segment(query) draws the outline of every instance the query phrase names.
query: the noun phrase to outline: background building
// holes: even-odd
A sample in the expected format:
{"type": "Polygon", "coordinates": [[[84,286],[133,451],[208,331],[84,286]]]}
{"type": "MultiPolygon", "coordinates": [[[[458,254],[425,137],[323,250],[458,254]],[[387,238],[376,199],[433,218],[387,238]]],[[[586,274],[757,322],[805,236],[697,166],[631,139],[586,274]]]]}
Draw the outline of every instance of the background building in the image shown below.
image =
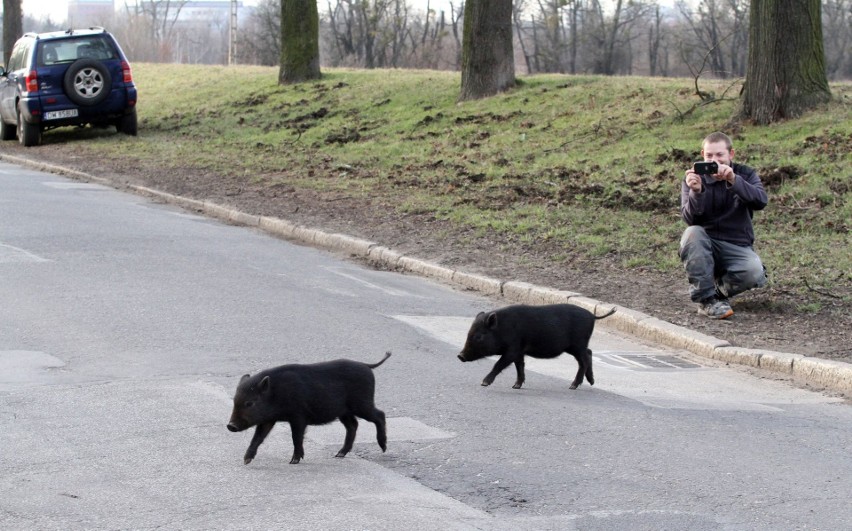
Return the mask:
{"type": "MultiPolygon", "coordinates": [[[[115,5],[114,0],[69,0],[68,4],[67,23],[68,27],[81,28],[81,27],[98,26],[108,27],[113,24],[115,17],[115,5]]],[[[56,17],[61,18],[61,15],[56,17]]]]}

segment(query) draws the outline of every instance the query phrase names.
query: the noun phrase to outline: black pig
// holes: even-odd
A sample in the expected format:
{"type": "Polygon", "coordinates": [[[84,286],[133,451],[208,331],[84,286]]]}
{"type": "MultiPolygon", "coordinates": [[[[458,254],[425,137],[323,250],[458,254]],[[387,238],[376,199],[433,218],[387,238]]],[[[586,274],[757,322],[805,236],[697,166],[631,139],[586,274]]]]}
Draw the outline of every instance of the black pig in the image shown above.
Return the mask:
{"type": "Polygon", "coordinates": [[[276,422],[289,422],[295,449],[290,464],[297,464],[304,457],[303,440],[307,425],[323,425],[339,419],[347,429],[344,444],[336,456],[342,458],[351,450],[356,434],[358,423],[356,416],[376,424],[378,445],[386,452],[386,429],[385,414],[374,406],[375,379],[372,370],[382,364],[392,354],[388,351],[381,361],[372,365],[345,359],[306,365],[292,364],[262,371],[253,376],[246,374],[241,379],[234,397],[234,407],[227,429],[235,433],[256,426],[254,435],[244,457],[244,463],[249,464],[255,456],[258,448],[270,432],[276,422]]]}
{"type": "Polygon", "coordinates": [[[498,374],[513,362],[517,371],[517,379],[512,388],[519,389],[525,381],[524,362],[525,355],[535,358],[554,358],[565,352],[574,356],[580,366],[570,388],[575,389],[583,382],[584,374],[590,385],[594,384],[592,365],[592,353],[588,346],[596,320],[613,314],[615,309],[600,317],[582,308],[567,303],[542,306],[517,305],[505,307],[489,313],[479,312],[470,328],[464,347],[458,357],[462,362],[473,361],[492,355],[500,356],[490,373],[486,375],[481,385],[489,386],[498,374]]]}

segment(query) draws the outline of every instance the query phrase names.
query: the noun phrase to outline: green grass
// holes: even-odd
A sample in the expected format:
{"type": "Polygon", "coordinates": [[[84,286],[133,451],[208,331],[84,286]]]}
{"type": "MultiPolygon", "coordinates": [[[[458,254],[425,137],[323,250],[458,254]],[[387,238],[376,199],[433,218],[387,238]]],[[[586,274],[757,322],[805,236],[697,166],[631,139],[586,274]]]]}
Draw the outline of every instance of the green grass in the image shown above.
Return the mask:
{"type": "MultiPolygon", "coordinates": [[[[834,102],[799,119],[764,127],[729,123],[736,104],[733,99],[691,109],[698,102],[689,79],[544,75],[525,77],[512,92],[482,100],[457,104],[459,74],[446,72],[390,70],[326,70],[321,81],[294,86],[278,86],[276,68],[134,64],[134,74],[139,90],[140,135],[136,138],[94,134],[90,142],[79,143],[80,152],[158,163],[164,168],[183,168],[209,176],[228,175],[266,186],[284,183],[297,189],[316,189],[394,205],[399,212],[428,213],[477,234],[500,233],[523,243],[548,241],[565,250],[552,256],[556,262],[573,257],[616,260],[623,266],[672,271],[681,267],[675,253],[683,225],[679,217],[680,182],[684,171],[699,156],[701,138],[715,130],[734,131],[736,159],[759,169],[770,194],[770,207],[756,215],[757,249],[771,269],[773,280],[796,284],[804,277],[819,285],[852,282],[850,234],[852,218],[852,83],[831,84],[834,102]]],[[[731,82],[701,81],[702,89],[722,93],[731,82]]]]}

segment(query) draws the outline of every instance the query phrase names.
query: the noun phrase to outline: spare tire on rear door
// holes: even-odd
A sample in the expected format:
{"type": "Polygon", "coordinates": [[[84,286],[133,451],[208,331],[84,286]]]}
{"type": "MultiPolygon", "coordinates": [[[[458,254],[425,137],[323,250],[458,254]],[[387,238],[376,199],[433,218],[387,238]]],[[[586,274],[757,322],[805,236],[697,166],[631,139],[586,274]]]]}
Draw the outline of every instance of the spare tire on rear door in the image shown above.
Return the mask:
{"type": "Polygon", "coordinates": [[[92,106],[100,103],[108,97],[112,84],[110,73],[104,64],[94,59],[82,58],[71,64],[66,72],[63,81],[63,85],[66,95],[75,103],[82,106],[92,106]]]}

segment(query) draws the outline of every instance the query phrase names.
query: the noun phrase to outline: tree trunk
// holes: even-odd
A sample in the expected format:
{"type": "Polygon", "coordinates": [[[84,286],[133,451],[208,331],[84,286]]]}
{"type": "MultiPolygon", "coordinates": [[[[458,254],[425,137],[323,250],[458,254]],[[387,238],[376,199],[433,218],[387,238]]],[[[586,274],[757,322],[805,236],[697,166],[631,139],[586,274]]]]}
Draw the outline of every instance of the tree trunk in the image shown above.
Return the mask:
{"type": "Polygon", "coordinates": [[[308,80],[319,79],[321,75],[319,63],[319,20],[317,4],[315,0],[282,0],[281,7],[281,64],[279,74],[279,84],[299,83],[308,80]]]}
{"type": "Polygon", "coordinates": [[[749,52],[746,79],[741,100],[740,117],[761,125],[799,116],[805,111],[829,100],[831,96],[826,75],[821,19],[821,0],[752,0],[750,10],[749,52]]]}
{"type": "Polygon", "coordinates": [[[3,65],[8,65],[12,50],[15,43],[23,34],[22,25],[22,13],[21,0],[3,0],[3,48],[4,52],[3,61],[3,65]]]}
{"type": "Polygon", "coordinates": [[[515,85],[514,58],[512,35],[512,0],[467,0],[464,15],[461,88],[459,100],[462,101],[487,97],[507,90],[515,85]]]}

